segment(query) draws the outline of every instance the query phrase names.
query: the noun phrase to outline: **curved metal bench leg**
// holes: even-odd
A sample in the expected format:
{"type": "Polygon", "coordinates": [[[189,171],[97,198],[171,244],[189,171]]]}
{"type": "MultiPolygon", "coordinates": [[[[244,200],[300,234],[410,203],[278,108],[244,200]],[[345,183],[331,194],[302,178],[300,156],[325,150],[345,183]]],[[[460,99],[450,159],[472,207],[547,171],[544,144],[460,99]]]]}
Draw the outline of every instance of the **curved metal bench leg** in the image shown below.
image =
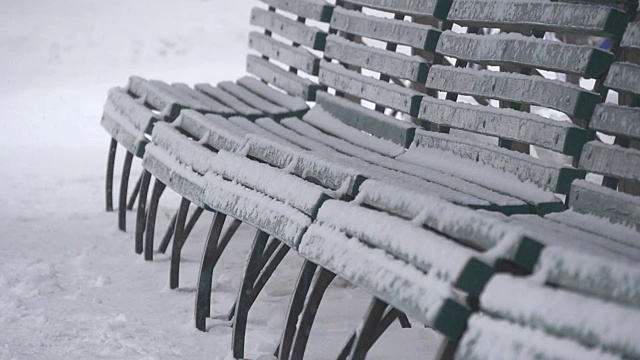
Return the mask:
{"type": "Polygon", "coordinates": [[[197,207],[191,217],[185,228],[185,241],[191,233],[200,218],[204,211],[204,209],[203,208],[197,207]]]}
{"type": "Polygon", "coordinates": [[[196,328],[202,331],[206,331],[206,318],[210,316],[210,307],[212,279],[213,271],[221,255],[242,222],[236,219],[229,225],[221,239],[219,238],[227,215],[217,212],[212,221],[201,262],[196,298],[195,315],[196,328]]]}
{"type": "Polygon", "coordinates": [[[143,250],[143,241],[146,222],[146,209],[148,193],[148,189],[150,184],[151,179],[151,175],[147,170],[143,170],[141,181],[138,204],[137,215],[136,219],[135,242],[135,252],[138,254],[142,254],[143,250]]]}
{"type": "Polygon", "coordinates": [[[438,353],[436,357],[437,360],[453,360],[458,346],[458,342],[453,342],[445,338],[439,349],[438,353]]]}
{"type": "Polygon", "coordinates": [[[106,174],[105,193],[106,211],[110,212],[113,211],[113,181],[115,161],[117,148],[117,141],[113,138],[112,138],[109,146],[107,163],[106,174]]]}
{"type": "Polygon", "coordinates": [[[274,354],[279,360],[288,360],[293,343],[296,331],[299,316],[303,309],[304,304],[310,285],[312,279],[317,268],[317,265],[312,262],[305,260],[298,277],[296,283],[289,306],[284,328],[278,348],[274,354]]]}
{"type": "Polygon", "coordinates": [[[157,214],[158,207],[160,198],[166,187],[160,180],[156,179],[154,183],[153,189],[148,211],[146,227],[145,245],[144,252],[144,256],[145,260],[149,261],[153,260],[155,226],[157,214]]]}
{"type": "Polygon", "coordinates": [[[138,197],[138,196],[141,186],[143,175],[141,174],[136,183],[132,191],[126,206],[127,210],[133,210],[133,208],[138,197]]]}
{"type": "MultiPolygon", "coordinates": [[[[290,249],[290,247],[276,239],[272,239],[272,243],[278,243],[277,250],[273,252],[271,257],[266,262],[261,259],[260,264],[259,273],[252,285],[246,273],[243,280],[243,284],[238,297],[234,319],[233,328],[233,349],[235,358],[244,358],[244,347],[246,335],[246,325],[248,318],[248,313],[262,290],[290,249]]],[[[262,256],[266,255],[266,249],[262,256]]]]}
{"type": "Polygon", "coordinates": [[[168,248],[169,245],[174,236],[176,229],[176,223],[179,212],[177,209],[170,221],[164,234],[161,242],[158,248],[158,252],[164,254],[168,248]]]}
{"type": "Polygon", "coordinates": [[[310,290],[310,293],[303,308],[300,320],[293,343],[293,348],[290,357],[291,360],[301,360],[303,359],[311,329],[321,301],[325,291],[335,277],[335,274],[323,268],[321,268],[310,290]]]}
{"type": "Polygon", "coordinates": [[[171,256],[170,271],[170,289],[176,289],[179,285],[179,273],[182,245],[185,238],[184,236],[185,232],[184,230],[190,204],[190,201],[183,197],[180,204],[176,221],[175,222],[175,227],[173,244],[171,256]]]}
{"type": "Polygon", "coordinates": [[[126,232],[126,221],[127,201],[127,197],[128,185],[133,157],[132,153],[127,151],[125,158],[121,180],[120,187],[119,199],[118,210],[118,221],[119,229],[126,232]]]}
{"type": "Polygon", "coordinates": [[[387,307],[386,303],[376,298],[374,298],[367,311],[365,319],[361,328],[354,342],[351,354],[351,360],[364,360],[368,351],[371,347],[376,339],[374,339],[374,334],[376,333],[377,329],[387,307]]]}

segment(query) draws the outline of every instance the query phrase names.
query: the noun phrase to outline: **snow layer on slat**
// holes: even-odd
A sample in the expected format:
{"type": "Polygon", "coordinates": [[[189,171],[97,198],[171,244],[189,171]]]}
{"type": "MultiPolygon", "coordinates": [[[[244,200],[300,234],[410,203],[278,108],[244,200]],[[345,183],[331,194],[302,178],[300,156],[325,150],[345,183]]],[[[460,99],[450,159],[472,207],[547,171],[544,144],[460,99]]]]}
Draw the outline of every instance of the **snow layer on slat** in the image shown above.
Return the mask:
{"type": "Polygon", "coordinates": [[[209,113],[214,112],[209,106],[194,98],[187,95],[179,89],[159,80],[149,80],[149,83],[154,86],[155,86],[176,98],[182,104],[186,107],[192,109],[205,113],[209,113]]]}
{"type": "Polygon", "coordinates": [[[545,217],[554,221],[563,223],[610,239],[636,248],[640,250],[640,233],[634,228],[619,224],[613,224],[607,219],[588,214],[581,214],[570,210],[565,212],[550,214],[545,217]]]}
{"type": "Polygon", "coordinates": [[[596,234],[545,218],[535,215],[515,215],[508,218],[508,221],[521,227],[526,234],[533,239],[548,246],[558,246],[564,248],[587,252],[595,255],[607,257],[621,261],[640,261],[640,249],[616,242],[596,234]]]}
{"type": "Polygon", "coordinates": [[[480,314],[470,317],[468,328],[460,343],[455,356],[455,360],[538,360],[542,359],[565,360],[620,360],[623,358],[594,349],[590,349],[568,340],[550,336],[542,331],[523,327],[504,320],[498,320],[480,314]]]}
{"type": "Polygon", "coordinates": [[[155,177],[178,194],[186,198],[195,205],[199,207],[204,207],[203,197],[205,185],[205,182],[203,178],[157,146],[150,144],[146,149],[143,161],[143,167],[155,177]]]}
{"type": "Polygon", "coordinates": [[[451,283],[456,281],[467,262],[477,253],[433,232],[413,224],[409,221],[390,216],[386,213],[368,209],[344,202],[332,200],[324,203],[320,209],[317,219],[321,225],[331,226],[376,248],[380,248],[400,259],[409,263],[443,281],[451,283]]]}
{"type": "Polygon", "coordinates": [[[288,113],[287,109],[272,103],[264,99],[250,91],[230,81],[225,81],[218,84],[218,88],[219,88],[236,97],[251,106],[266,114],[273,115],[288,113]]]}
{"type": "Polygon", "coordinates": [[[589,124],[590,129],[604,132],[610,134],[628,136],[636,139],[640,139],[640,107],[630,107],[607,103],[597,105],[593,116],[589,124]]]}
{"type": "Polygon", "coordinates": [[[329,189],[337,191],[341,194],[346,194],[354,196],[360,183],[363,178],[361,174],[351,169],[340,164],[329,161],[316,155],[294,149],[254,135],[247,135],[247,155],[254,157],[274,166],[280,168],[285,168],[293,174],[300,177],[329,189]]]}
{"type": "Polygon", "coordinates": [[[262,137],[268,138],[273,141],[282,143],[285,145],[295,149],[300,149],[300,147],[276,135],[257,125],[253,122],[245,118],[239,117],[231,117],[228,121],[244,129],[249,133],[256,134],[262,137]]]}
{"type": "Polygon", "coordinates": [[[586,130],[577,127],[568,122],[552,120],[541,116],[511,109],[497,108],[490,106],[480,106],[429,97],[424,97],[421,103],[419,118],[437,124],[473,132],[527,143],[570,155],[579,155],[583,145],[588,141],[588,134],[586,130]]]}
{"type": "Polygon", "coordinates": [[[211,169],[211,165],[216,154],[195,141],[188,138],[173,127],[165,123],[159,123],[154,127],[153,134],[153,143],[168,153],[180,162],[197,172],[203,174],[207,172],[211,169]]]}
{"type": "Polygon", "coordinates": [[[325,132],[346,140],[349,142],[382,155],[390,157],[395,157],[404,153],[405,151],[404,147],[397,145],[392,142],[366,134],[355,128],[349,126],[330,114],[329,112],[325,111],[321,105],[317,105],[305,115],[302,119],[308,123],[325,132]]]}
{"type": "Polygon", "coordinates": [[[309,109],[307,103],[301,98],[288,95],[269,86],[252,77],[246,76],[236,81],[237,84],[246,88],[264,98],[272,102],[288,109],[293,112],[303,112],[309,109]]]}
{"type": "Polygon", "coordinates": [[[143,105],[132,98],[121,89],[117,88],[114,88],[109,91],[108,99],[104,107],[104,112],[109,114],[112,118],[118,118],[118,119],[132,124],[137,129],[145,133],[149,133],[153,126],[153,124],[159,120],[155,114],[143,105]]]}
{"type": "Polygon", "coordinates": [[[441,36],[436,51],[441,54],[470,61],[497,65],[507,63],[566,73],[585,75],[590,78],[596,77],[603,73],[614,60],[614,54],[589,46],[566,44],[561,42],[544,40],[515,33],[503,33],[492,35],[481,35],[456,33],[452,31],[444,31],[441,36]]]}
{"type": "Polygon", "coordinates": [[[285,91],[290,95],[300,98],[306,101],[314,101],[316,93],[321,87],[317,84],[307,79],[285,70],[278,66],[268,61],[253,55],[247,55],[247,71],[272,85],[285,91]]]}
{"type": "Polygon", "coordinates": [[[583,251],[554,246],[550,246],[543,249],[539,261],[538,270],[540,279],[554,285],[593,295],[601,298],[636,307],[640,307],[640,269],[635,261],[615,261],[610,257],[600,256],[583,251]]]}
{"type": "Polygon", "coordinates": [[[305,72],[312,75],[317,75],[319,68],[319,58],[307,50],[303,47],[294,47],[277,40],[270,36],[256,32],[251,32],[249,38],[249,47],[273,60],[276,60],[284,64],[305,72]]]}
{"type": "Polygon", "coordinates": [[[192,110],[184,110],[181,115],[172,125],[183,129],[194,137],[201,139],[206,138],[205,142],[217,150],[223,149],[229,151],[236,151],[242,148],[245,142],[244,134],[238,131],[233,131],[235,126],[223,118],[216,115],[210,115],[204,116],[192,110]]]}
{"type": "Polygon", "coordinates": [[[380,249],[373,249],[354,238],[348,238],[342,233],[331,228],[314,224],[309,227],[300,244],[299,253],[307,259],[327,269],[404,312],[411,317],[425,324],[433,324],[444,301],[450,294],[450,289],[448,285],[425,274],[414,267],[390,256],[380,249]]]}
{"type": "Polygon", "coordinates": [[[163,116],[173,119],[178,116],[178,115],[183,108],[187,108],[186,104],[182,104],[178,98],[162,89],[157,86],[153,85],[144,79],[136,76],[130,76],[126,89],[130,92],[141,98],[156,110],[161,111],[163,116]]]}
{"type": "Polygon", "coordinates": [[[586,346],[595,346],[631,357],[640,357],[640,335],[636,329],[640,321],[640,310],[615,304],[573,293],[539,285],[534,282],[516,278],[510,275],[496,275],[489,282],[480,298],[482,310],[491,315],[508,319],[521,324],[530,324],[535,328],[539,328],[555,336],[574,339],[586,346]],[[518,296],[505,296],[508,294],[518,294],[518,296]]]}
{"type": "Polygon", "coordinates": [[[640,95],[640,65],[627,62],[618,62],[611,66],[604,84],[606,86],[620,92],[625,92],[637,95],[640,95]]]}
{"type": "Polygon", "coordinates": [[[323,0],[260,0],[277,9],[283,10],[307,19],[311,19],[324,22],[328,22],[331,16],[333,6],[323,0]]]}
{"type": "Polygon", "coordinates": [[[551,108],[582,119],[590,119],[595,106],[600,100],[600,96],[596,93],[588,91],[578,86],[565,82],[520,74],[500,72],[485,70],[477,70],[439,65],[433,65],[430,69],[426,84],[427,88],[462,94],[535,105],[551,108]]]}
{"type": "Polygon", "coordinates": [[[228,116],[236,113],[235,111],[201,92],[195,90],[191,88],[187,85],[183,83],[172,83],[171,86],[181,92],[186,96],[190,97],[203,104],[207,107],[208,111],[217,114],[228,116]]]}
{"type": "Polygon", "coordinates": [[[438,197],[416,192],[397,185],[374,180],[367,180],[362,185],[356,201],[372,207],[383,210],[407,219],[413,219],[413,222],[426,226],[449,236],[457,241],[461,241],[479,249],[488,250],[494,249],[495,254],[485,253],[482,258],[488,260],[491,256],[509,259],[513,257],[515,246],[524,236],[521,227],[511,225],[487,213],[455,205],[438,197]]]}
{"type": "Polygon", "coordinates": [[[259,118],[255,123],[270,132],[300,147],[310,150],[328,151],[332,149],[310,138],[301,135],[281,125],[272,119],[268,118],[259,118]]]}
{"type": "Polygon", "coordinates": [[[203,84],[196,84],[195,89],[217,100],[231,108],[237,112],[241,115],[249,117],[256,117],[262,115],[262,112],[250,106],[228,93],[218,88],[213,87],[209,84],[201,83],[203,84]]]}
{"type": "Polygon", "coordinates": [[[608,36],[607,35],[621,36],[628,17],[623,11],[604,6],[586,6],[582,4],[571,4],[534,0],[536,1],[508,0],[499,1],[489,0],[455,0],[446,19],[462,25],[485,27],[501,27],[522,28],[528,30],[556,31],[561,33],[565,32],[608,36]]]}
{"type": "Polygon", "coordinates": [[[570,194],[569,204],[573,210],[580,213],[591,214],[607,219],[613,223],[634,227],[640,233],[640,197],[620,192],[585,181],[580,181],[574,181],[572,185],[572,190],[570,194]]]}
{"type": "MultiPolygon", "coordinates": [[[[522,203],[510,197],[501,195],[466,181],[429,169],[416,167],[378,154],[323,133],[317,129],[297,119],[290,118],[288,119],[283,119],[281,123],[293,130],[331,147],[344,154],[349,155],[386,169],[405,173],[432,182],[432,187],[437,187],[440,191],[444,191],[448,193],[456,192],[460,192],[473,195],[474,197],[484,199],[499,205],[517,205],[522,203]],[[449,190],[442,189],[444,186],[449,190]]],[[[422,185],[428,185],[427,182],[422,185]]],[[[445,193],[441,196],[447,196],[445,193]]]]}
{"type": "Polygon", "coordinates": [[[139,158],[143,156],[145,146],[148,141],[145,136],[145,134],[130,123],[127,119],[123,119],[115,110],[111,110],[107,104],[101,118],[101,125],[110,135],[114,139],[121,145],[125,147],[130,152],[139,158]]]}
{"type": "Polygon", "coordinates": [[[624,179],[640,180],[640,150],[624,148],[620,146],[605,144],[598,141],[593,141],[586,144],[583,150],[583,155],[580,157],[579,167],[588,171],[624,179]]]}
{"type": "MultiPolygon", "coordinates": [[[[558,188],[561,178],[561,171],[575,171],[575,169],[556,166],[545,162],[528,155],[505,149],[492,145],[445,134],[421,130],[417,130],[415,139],[409,151],[399,158],[412,162],[426,162],[428,155],[435,157],[435,161],[430,161],[435,165],[451,167],[453,165],[463,171],[464,166],[451,161],[451,154],[478,163],[490,166],[501,171],[515,175],[521,182],[514,190],[518,193],[545,201],[551,201],[552,194],[542,191],[533,186],[523,186],[522,181],[529,181],[540,187],[559,192],[568,192],[570,180],[563,188],[558,188]],[[426,159],[420,160],[423,156],[426,159]]],[[[496,182],[492,172],[491,181],[496,182]]],[[[518,185],[515,181],[512,186],[518,185]]]]}
{"type": "Polygon", "coordinates": [[[251,14],[250,21],[251,25],[262,27],[294,42],[317,50],[323,50],[327,34],[317,28],[309,26],[273,12],[264,10],[259,8],[253,8],[251,14]]]}
{"type": "Polygon", "coordinates": [[[210,170],[229,180],[237,182],[249,188],[263,193],[297,209],[310,216],[314,215],[321,202],[328,198],[324,188],[317,186],[281,170],[225,151],[220,151],[212,162],[210,170]]]}
{"type": "Polygon", "coordinates": [[[422,94],[411,89],[378,80],[345,68],[340,65],[322,61],[320,66],[321,68],[319,78],[320,83],[344,92],[405,113],[413,115],[417,115],[419,104],[423,96],[422,94]]]}
{"type": "Polygon", "coordinates": [[[311,224],[311,220],[301,212],[279,201],[221,178],[216,175],[210,174],[205,176],[206,185],[205,194],[205,202],[211,209],[222,212],[246,223],[250,224],[284,242],[291,247],[296,248],[297,243],[307,227],[311,224]]]}
{"type": "Polygon", "coordinates": [[[628,25],[621,42],[621,47],[635,49],[640,51],[640,21],[635,21],[637,22],[632,22],[628,25]]]}
{"type": "Polygon", "coordinates": [[[402,13],[410,15],[427,16],[443,19],[448,9],[447,2],[438,0],[352,0],[350,3],[390,12],[402,13]]]}
{"type": "Polygon", "coordinates": [[[405,154],[397,158],[398,160],[417,165],[419,165],[456,176],[505,194],[524,200],[525,202],[535,204],[556,202],[560,201],[553,193],[544,190],[533,184],[524,182],[515,175],[503,172],[499,173],[499,181],[496,180],[497,169],[483,164],[479,164],[473,160],[462,158],[448,152],[422,146],[412,146],[412,148],[405,154]]]}
{"type": "Polygon", "coordinates": [[[416,125],[409,122],[400,120],[395,118],[367,108],[347,99],[329,94],[325,92],[318,92],[316,100],[316,106],[320,105],[323,109],[350,126],[366,132],[379,138],[390,140],[403,147],[408,147],[413,140],[415,132],[416,125]]]}
{"type": "Polygon", "coordinates": [[[423,58],[418,56],[411,56],[353,42],[336,35],[329,35],[325,49],[324,56],[350,65],[364,68],[375,71],[395,77],[421,83],[425,81],[430,64],[423,58]]]}
{"type": "Polygon", "coordinates": [[[337,7],[334,11],[331,21],[331,27],[337,30],[352,34],[376,39],[388,42],[410,46],[419,49],[424,49],[433,51],[437,42],[440,31],[431,26],[423,25],[401,20],[396,20],[367,15],[360,12],[337,7]]]}

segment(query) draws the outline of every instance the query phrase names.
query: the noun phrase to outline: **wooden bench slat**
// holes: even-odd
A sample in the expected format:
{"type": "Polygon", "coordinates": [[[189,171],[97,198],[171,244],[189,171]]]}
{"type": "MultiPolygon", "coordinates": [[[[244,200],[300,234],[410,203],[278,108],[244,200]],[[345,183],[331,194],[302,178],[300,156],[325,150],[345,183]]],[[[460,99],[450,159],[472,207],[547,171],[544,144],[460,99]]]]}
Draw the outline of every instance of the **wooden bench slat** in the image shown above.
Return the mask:
{"type": "Polygon", "coordinates": [[[115,88],[109,91],[108,97],[104,107],[104,111],[112,113],[112,117],[122,117],[122,120],[127,122],[134,126],[137,129],[145,133],[150,133],[155,123],[161,119],[150,110],[127,94],[123,89],[115,88]]]}
{"type": "Polygon", "coordinates": [[[307,19],[311,19],[323,22],[329,22],[333,10],[333,6],[323,0],[261,0],[270,6],[299,16],[307,19]]]}
{"type": "Polygon", "coordinates": [[[504,73],[486,70],[476,70],[437,65],[433,65],[430,69],[426,84],[428,88],[455,93],[541,106],[551,108],[582,119],[589,119],[593,113],[595,106],[600,100],[600,96],[596,93],[584,89],[578,86],[560,81],[512,73],[504,73]]]}
{"type": "Polygon", "coordinates": [[[281,125],[272,119],[268,118],[261,118],[256,120],[256,124],[275,135],[296,145],[307,150],[316,151],[332,151],[330,148],[312,139],[303,136],[281,125]]]}
{"type": "Polygon", "coordinates": [[[424,97],[422,101],[418,118],[437,124],[473,132],[531,144],[573,156],[579,155],[584,145],[588,140],[588,132],[568,122],[553,120],[537,115],[514,110],[462,103],[428,97],[424,97]]]}
{"type": "Polygon", "coordinates": [[[205,116],[194,111],[190,110],[184,110],[174,124],[174,126],[178,126],[196,138],[201,139],[205,139],[205,143],[217,150],[225,150],[233,152],[243,148],[245,141],[243,131],[234,130],[235,126],[222,117],[215,115],[209,115],[205,116]]]}
{"type": "Polygon", "coordinates": [[[153,135],[153,144],[165,152],[169,154],[175,159],[181,163],[189,167],[194,171],[200,174],[204,174],[210,171],[212,161],[216,153],[198,143],[199,139],[190,139],[175,127],[165,123],[160,123],[154,128],[153,135]]]}
{"type": "Polygon", "coordinates": [[[261,27],[294,42],[316,50],[323,50],[325,45],[327,33],[319,29],[296,21],[276,13],[258,8],[253,8],[251,12],[250,24],[256,26],[261,27]]]}
{"type": "Polygon", "coordinates": [[[640,21],[635,21],[637,22],[632,22],[628,25],[621,42],[621,47],[631,49],[640,50],[640,21]]]}
{"type": "Polygon", "coordinates": [[[318,92],[316,100],[317,104],[325,110],[346,124],[380,138],[386,139],[406,148],[410,145],[414,137],[416,126],[406,121],[399,120],[392,117],[364,107],[347,99],[331,95],[325,92],[318,92]]]}
{"type": "Polygon", "coordinates": [[[282,241],[292,248],[296,248],[300,238],[311,223],[311,219],[294,208],[258,192],[222,179],[219,175],[208,174],[204,177],[206,185],[204,193],[205,203],[210,209],[224,213],[263,231],[282,241]]]}
{"type": "Polygon", "coordinates": [[[268,57],[312,75],[318,75],[320,58],[316,56],[304,48],[291,46],[277,40],[272,37],[256,32],[251,32],[249,36],[249,47],[268,57]]]}
{"type": "Polygon", "coordinates": [[[250,106],[260,110],[263,114],[267,114],[273,116],[285,115],[289,113],[288,109],[272,103],[264,99],[234,82],[228,81],[219,82],[217,87],[236,97],[246,103],[250,106]]]}
{"type": "Polygon", "coordinates": [[[321,105],[317,105],[301,119],[328,134],[344,139],[350,143],[387,157],[395,157],[404,153],[405,148],[389,141],[366,134],[355,128],[349,126],[327,112],[321,105]]]}
{"type": "Polygon", "coordinates": [[[640,322],[640,313],[637,309],[626,307],[566,291],[558,290],[506,274],[501,274],[493,277],[489,282],[484,293],[480,297],[482,311],[490,315],[526,324],[532,324],[552,335],[574,340],[585,346],[595,346],[630,357],[636,357],[640,355],[640,344],[637,333],[631,330],[640,322]],[[525,294],[527,300],[514,303],[513,298],[504,294],[525,294]]]}
{"type": "Polygon", "coordinates": [[[127,119],[122,116],[107,103],[105,106],[101,119],[101,125],[109,134],[109,135],[136,157],[142,157],[144,153],[145,147],[149,141],[146,138],[144,132],[137,128],[127,119]]]}
{"type": "Polygon", "coordinates": [[[530,359],[572,360],[576,359],[587,360],[622,360],[622,358],[604,352],[551,336],[541,330],[526,328],[518,324],[503,320],[499,320],[481,314],[470,317],[468,328],[459,345],[455,356],[455,360],[509,360],[525,358],[530,359]]]}
{"type": "Polygon", "coordinates": [[[344,92],[373,102],[414,116],[418,113],[420,101],[424,95],[413,90],[397,85],[381,81],[355,72],[347,69],[340,65],[322,61],[319,78],[320,82],[325,85],[344,92]]]}
{"type": "Polygon", "coordinates": [[[404,262],[396,259],[379,249],[372,249],[354,238],[350,238],[331,228],[314,224],[309,227],[300,244],[299,253],[307,259],[325,268],[384,301],[391,304],[411,317],[434,328],[450,339],[457,340],[464,330],[469,313],[467,308],[450,299],[450,285],[424,273],[404,262]]]}
{"type": "Polygon", "coordinates": [[[255,118],[264,114],[260,111],[250,106],[228,93],[218,88],[214,87],[209,84],[201,83],[202,84],[197,84],[193,87],[198,91],[201,92],[214,99],[224,104],[232,109],[240,115],[245,116],[251,118],[255,118]]]}
{"type": "Polygon", "coordinates": [[[611,241],[617,242],[634,248],[640,251],[640,233],[636,229],[629,226],[611,223],[608,219],[589,214],[583,214],[571,210],[547,215],[546,218],[558,222],[607,238],[611,241]]]}
{"type": "Polygon", "coordinates": [[[348,33],[361,36],[398,44],[410,46],[419,49],[424,49],[430,51],[434,51],[440,35],[440,31],[431,26],[418,24],[406,21],[381,18],[364,14],[358,11],[350,10],[338,7],[334,11],[331,21],[331,27],[337,30],[348,33]]]}
{"type": "Polygon", "coordinates": [[[299,114],[300,116],[309,109],[308,105],[303,99],[289,95],[271,87],[252,77],[246,76],[236,81],[237,84],[274,103],[288,109],[292,112],[299,114]]]}
{"type": "Polygon", "coordinates": [[[382,73],[391,76],[422,83],[425,82],[430,64],[424,58],[417,56],[411,56],[365,45],[356,43],[335,35],[330,35],[327,39],[324,56],[351,65],[364,68],[382,73]]]}
{"type": "Polygon", "coordinates": [[[579,164],[580,168],[584,169],[588,171],[604,175],[609,175],[618,178],[636,180],[640,180],[640,151],[633,149],[626,149],[620,146],[606,144],[596,141],[591,141],[585,145],[579,164]]]}
{"type": "Polygon", "coordinates": [[[176,118],[179,114],[181,110],[188,107],[179,100],[178,98],[146,80],[140,77],[135,76],[131,76],[126,87],[126,90],[134,94],[140,98],[143,98],[146,104],[148,104],[156,110],[162,112],[162,115],[172,119],[176,118]]]}
{"type": "Polygon", "coordinates": [[[268,131],[264,128],[245,118],[239,117],[229,117],[229,122],[236,125],[241,128],[247,131],[247,134],[255,134],[259,136],[264,137],[276,142],[282,143],[282,144],[297,150],[303,150],[299,146],[268,131]]]}
{"type": "Polygon", "coordinates": [[[636,230],[640,232],[640,200],[638,197],[623,193],[585,181],[574,181],[570,193],[569,204],[574,211],[586,214],[591,214],[607,219],[612,222],[636,227],[636,230]]]}
{"type": "Polygon", "coordinates": [[[565,44],[561,42],[544,40],[515,33],[488,35],[481,35],[457,33],[450,31],[446,31],[441,34],[437,47],[436,52],[443,55],[478,63],[492,65],[511,64],[567,73],[578,74],[588,78],[595,78],[605,72],[614,61],[613,53],[589,46],[565,44]]]}
{"type": "Polygon", "coordinates": [[[506,28],[523,29],[565,33],[575,33],[618,37],[622,36],[629,18],[627,14],[622,11],[606,6],[595,6],[554,2],[509,0],[497,2],[489,0],[454,0],[446,19],[464,26],[495,28],[506,28]]]}
{"type": "Polygon", "coordinates": [[[640,108],[636,107],[630,107],[607,103],[603,103],[597,105],[593,116],[589,124],[591,130],[601,131],[613,135],[619,135],[626,136],[640,140],[640,108]]]}
{"type": "Polygon", "coordinates": [[[457,156],[475,161],[515,175],[523,181],[530,181],[545,189],[564,194],[568,193],[572,180],[584,177],[584,172],[577,169],[550,164],[528,155],[486,144],[440,133],[418,130],[414,142],[415,147],[421,147],[437,149],[452,153],[457,156]]]}
{"type": "Polygon", "coordinates": [[[191,88],[187,85],[182,83],[172,83],[171,86],[184,94],[192,98],[207,107],[207,111],[224,116],[229,116],[237,113],[232,109],[218,101],[208,96],[201,92],[195,90],[191,88]]]}
{"type": "Polygon", "coordinates": [[[608,87],[617,91],[636,95],[640,95],[640,65],[626,62],[619,62],[613,64],[610,69],[604,84],[608,87]]]}
{"type": "Polygon", "coordinates": [[[410,15],[434,17],[441,20],[445,19],[451,5],[451,1],[441,0],[367,0],[350,0],[349,2],[354,4],[388,12],[405,14],[410,15]]]}
{"type": "Polygon", "coordinates": [[[289,128],[335,149],[339,152],[350,156],[336,157],[336,161],[346,162],[350,166],[355,166],[360,171],[364,171],[372,177],[383,180],[404,182],[408,186],[421,189],[438,195],[452,202],[467,205],[485,205],[478,203],[479,198],[495,205],[502,211],[511,211],[516,212],[523,211],[527,207],[523,202],[508,196],[502,195],[467,181],[430,169],[418,167],[380,155],[324,133],[299,119],[289,118],[282,121],[283,125],[289,128]]]}
{"type": "Polygon", "coordinates": [[[252,74],[265,81],[285,91],[289,94],[300,98],[307,101],[315,101],[316,92],[321,88],[321,86],[287,71],[268,61],[250,54],[247,58],[247,71],[252,74]]]}
{"type": "Polygon", "coordinates": [[[178,99],[181,104],[188,108],[196,110],[203,113],[211,113],[215,111],[215,109],[211,109],[208,105],[190,96],[186,95],[183,91],[164,82],[159,80],[149,80],[149,83],[161,89],[167,93],[178,99]]]}

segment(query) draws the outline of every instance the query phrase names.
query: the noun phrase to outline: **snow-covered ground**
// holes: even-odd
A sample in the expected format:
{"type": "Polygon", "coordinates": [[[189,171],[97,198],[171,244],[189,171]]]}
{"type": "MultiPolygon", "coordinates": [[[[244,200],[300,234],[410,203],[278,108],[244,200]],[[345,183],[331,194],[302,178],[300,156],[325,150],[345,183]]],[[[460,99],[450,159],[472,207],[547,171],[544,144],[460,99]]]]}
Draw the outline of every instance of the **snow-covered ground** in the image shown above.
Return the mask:
{"type": "MultiPolygon", "coordinates": [[[[195,331],[192,314],[197,269],[209,218],[203,219],[185,248],[180,292],[168,290],[168,264],[166,256],[159,256],[150,264],[134,254],[132,234],[117,231],[115,213],[104,213],[103,185],[108,137],[99,125],[102,104],[110,87],[124,84],[129,74],[189,83],[228,80],[243,76],[249,11],[256,1],[179,0],[5,0],[0,11],[0,179],[0,359],[205,359],[228,358],[231,340],[229,324],[211,321],[209,333],[195,331]]],[[[328,293],[322,305],[307,353],[309,359],[333,359],[369,303],[369,296],[338,281],[328,293]]],[[[289,255],[251,311],[247,345],[250,358],[273,352],[280,333],[289,296],[301,261],[294,255],[289,255]]],[[[244,227],[230,246],[214,276],[213,314],[226,313],[235,297],[247,251],[253,236],[252,228],[244,227]]],[[[404,358],[430,358],[439,340],[427,329],[402,330],[396,324],[371,352],[371,359],[404,358]]],[[[177,204],[177,197],[167,197],[162,204],[158,230],[159,237],[177,204]]],[[[129,229],[133,228],[133,214],[129,214],[129,229]]],[[[137,164],[132,179],[140,173],[137,164]]]]}

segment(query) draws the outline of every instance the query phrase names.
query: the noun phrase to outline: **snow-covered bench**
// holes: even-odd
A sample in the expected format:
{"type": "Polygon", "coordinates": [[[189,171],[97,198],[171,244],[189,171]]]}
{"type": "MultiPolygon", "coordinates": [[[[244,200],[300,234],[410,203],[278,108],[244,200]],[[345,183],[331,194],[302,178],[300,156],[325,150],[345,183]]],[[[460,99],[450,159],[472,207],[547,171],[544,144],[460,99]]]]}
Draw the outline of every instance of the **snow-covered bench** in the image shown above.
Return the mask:
{"type": "Polygon", "coordinates": [[[126,151],[119,197],[119,228],[126,230],[126,209],[132,209],[140,186],[138,182],[128,203],[127,198],[129,176],[133,157],[141,157],[154,123],[158,121],[172,122],[183,109],[191,109],[204,113],[218,114],[225,117],[241,116],[253,119],[266,116],[276,119],[291,116],[300,116],[308,110],[307,101],[313,101],[320,86],[313,81],[298,75],[304,73],[317,77],[320,58],[308,49],[323,51],[327,34],[307,21],[328,22],[334,7],[322,0],[285,1],[281,0],[262,0],[269,5],[268,10],[254,8],[251,14],[250,24],[264,29],[264,33],[254,32],[250,34],[249,47],[263,56],[247,55],[247,71],[257,77],[244,77],[235,82],[227,81],[216,85],[198,84],[193,88],[181,83],[168,84],[157,80],[149,81],[136,76],[131,77],[126,87],[113,89],[107,98],[101,124],[112,137],[109,149],[106,180],[106,211],[113,210],[113,175],[117,145],[122,145],[126,151]],[[295,15],[297,20],[276,12],[276,9],[295,15]],[[292,45],[276,39],[272,33],[291,41],[292,45]],[[286,65],[288,71],[274,64],[269,58],[286,65]]]}

